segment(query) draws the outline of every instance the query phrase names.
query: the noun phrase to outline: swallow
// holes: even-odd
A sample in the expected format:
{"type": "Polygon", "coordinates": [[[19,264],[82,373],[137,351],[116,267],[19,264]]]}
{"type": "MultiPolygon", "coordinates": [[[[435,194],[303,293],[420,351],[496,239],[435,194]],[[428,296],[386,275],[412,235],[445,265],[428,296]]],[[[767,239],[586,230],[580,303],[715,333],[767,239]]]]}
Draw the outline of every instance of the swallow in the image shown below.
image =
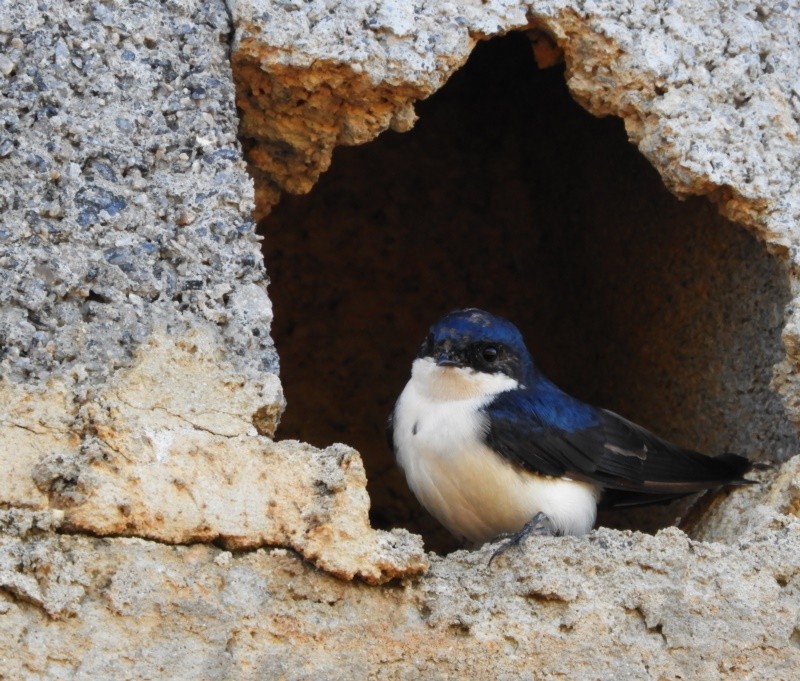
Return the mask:
{"type": "Polygon", "coordinates": [[[595,524],[598,502],[605,496],[612,507],[665,501],[708,489],[753,482],[742,477],[752,467],[747,458],[729,453],[711,457],[671,443],[611,411],[594,407],[566,394],[544,376],[534,362],[517,327],[505,319],[475,308],[451,311],[432,325],[412,364],[411,377],[398,399],[388,420],[387,435],[397,461],[418,501],[453,535],[476,546],[499,537],[512,537],[495,555],[529,535],[585,535],[595,524]]]}

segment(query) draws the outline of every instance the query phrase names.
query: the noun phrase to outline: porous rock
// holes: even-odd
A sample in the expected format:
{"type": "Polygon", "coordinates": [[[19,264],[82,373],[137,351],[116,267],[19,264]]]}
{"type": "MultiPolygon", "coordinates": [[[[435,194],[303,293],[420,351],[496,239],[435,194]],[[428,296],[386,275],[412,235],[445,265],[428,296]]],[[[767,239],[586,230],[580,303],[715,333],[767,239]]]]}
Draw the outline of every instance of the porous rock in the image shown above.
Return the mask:
{"type": "Polygon", "coordinates": [[[513,3],[498,2],[386,3],[377,12],[368,1],[292,3],[246,0],[233,5],[237,30],[233,62],[243,114],[242,133],[267,142],[251,155],[251,162],[277,185],[290,191],[307,191],[321,170],[327,168],[334,145],[359,143],[376,136],[393,124],[392,109],[405,121],[413,124],[412,102],[433,93],[464,62],[477,41],[512,30],[546,31],[562,50],[571,94],[593,114],[621,116],[631,139],[660,172],[666,184],[678,195],[709,194],[727,216],[754,227],[777,248],[789,248],[792,231],[800,214],[800,191],[792,180],[800,149],[798,130],[800,103],[794,68],[800,37],[789,28],[799,10],[785,3],[774,6],[754,2],[725,8],[701,2],[637,4],[622,10],[614,0],[603,0],[579,6],[568,0],[513,3]],[[326,134],[296,128],[304,125],[306,109],[312,120],[324,120],[326,134]],[[341,94],[325,113],[319,99],[324,93],[341,94]],[[284,86],[282,76],[287,69],[298,74],[284,86]],[[279,154],[270,153],[270,145],[282,147],[279,154]],[[272,112],[267,126],[262,121],[266,111],[272,112]],[[353,115],[330,115],[345,110],[353,115]],[[292,165],[305,158],[303,167],[292,165]]]}
{"type": "MultiPolygon", "coordinates": [[[[155,335],[137,351],[134,366],[119,370],[84,406],[55,413],[54,396],[63,398],[63,392],[29,393],[17,399],[4,427],[25,456],[14,458],[15,449],[5,450],[10,474],[0,487],[6,504],[59,512],[61,530],[115,536],[134,535],[171,543],[212,542],[239,549],[271,545],[291,547],[322,568],[345,579],[359,577],[374,584],[421,572],[427,566],[418,538],[400,529],[390,533],[371,530],[368,518],[369,501],[363,465],[357,452],[341,444],[322,451],[295,441],[275,442],[258,431],[248,416],[253,404],[280,402],[278,378],[268,373],[266,385],[244,380],[220,357],[211,337],[197,332],[179,340],[155,335]]],[[[271,435],[277,422],[268,423],[262,416],[262,424],[271,435]]]]}
{"type": "Polygon", "coordinates": [[[272,308],[265,290],[267,279],[251,215],[253,191],[240,154],[227,49],[231,26],[223,3],[149,3],[139,7],[85,2],[64,6],[2,6],[0,36],[3,45],[2,192],[0,323],[0,394],[3,400],[0,505],[58,514],[60,531],[147,536],[164,542],[217,541],[229,547],[286,546],[341,577],[380,582],[421,571],[426,566],[419,539],[404,531],[376,532],[369,527],[364,470],[357,453],[341,444],[322,452],[300,443],[274,443],[272,438],[285,403],[277,374],[278,364],[270,334],[272,308]]]}
{"type": "Polygon", "coordinates": [[[695,543],[673,528],[652,536],[601,530],[586,538],[543,539],[506,554],[488,566],[491,548],[434,559],[426,577],[383,588],[344,582],[315,570],[281,548],[234,554],[208,545],[169,547],[137,539],[92,538],[31,532],[24,539],[6,536],[0,542],[0,610],[4,631],[4,672],[11,678],[161,678],[166,672],[173,679],[350,678],[560,678],[793,678],[800,658],[796,644],[798,601],[798,521],[788,519],[766,533],[757,533],[747,546],[695,543]]]}

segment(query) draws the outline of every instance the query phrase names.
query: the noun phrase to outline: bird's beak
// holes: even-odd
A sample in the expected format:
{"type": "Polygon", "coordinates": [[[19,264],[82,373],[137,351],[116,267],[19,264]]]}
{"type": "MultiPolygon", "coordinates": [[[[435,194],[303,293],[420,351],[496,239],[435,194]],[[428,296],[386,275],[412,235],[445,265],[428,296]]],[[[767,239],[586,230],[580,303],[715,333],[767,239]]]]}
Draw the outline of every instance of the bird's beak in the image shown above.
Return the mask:
{"type": "Polygon", "coordinates": [[[459,362],[452,357],[449,353],[440,353],[435,359],[437,366],[444,367],[459,367],[463,365],[459,362]]]}

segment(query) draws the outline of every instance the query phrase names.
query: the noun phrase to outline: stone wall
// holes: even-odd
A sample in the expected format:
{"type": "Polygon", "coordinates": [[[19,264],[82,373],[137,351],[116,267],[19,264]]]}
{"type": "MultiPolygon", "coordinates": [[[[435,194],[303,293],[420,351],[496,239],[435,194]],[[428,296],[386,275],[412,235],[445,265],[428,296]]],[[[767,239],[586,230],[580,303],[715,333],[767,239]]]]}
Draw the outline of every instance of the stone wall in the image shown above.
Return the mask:
{"type": "MultiPolygon", "coordinates": [[[[795,457],[798,407],[797,237],[800,97],[795,80],[800,50],[789,7],[683,2],[620,10],[616,2],[464,2],[420,4],[349,2],[185,2],[0,4],[0,345],[0,529],[0,678],[622,678],[791,678],[800,664],[800,459],[795,457]],[[533,257],[482,296],[509,315],[516,308],[554,377],[595,399],[639,410],[637,417],[709,448],[730,448],[776,465],[756,474],[761,484],[723,494],[681,512],[684,524],[652,534],[602,528],[588,537],[533,540],[488,566],[491,548],[436,556],[398,523],[436,535],[410,508],[376,443],[384,406],[398,388],[420,329],[451,301],[442,273],[461,297],[476,294],[445,258],[425,261],[409,230],[412,203],[432,207],[442,245],[481,236],[490,274],[504,262],[491,237],[500,233],[533,257]],[[287,200],[261,223],[275,297],[292,325],[276,322],[278,348],[288,365],[280,386],[265,268],[252,214],[265,215],[283,192],[311,191],[338,145],[363,144],[388,128],[405,133],[416,123],[415,103],[441,89],[482,39],[532,28],[552,36],[571,95],[592,114],[620,116],[628,136],[674,194],[708,196],[723,218],[698,198],[681,205],[660,189],[632,148],[619,151],[619,130],[571,109],[558,90],[559,72],[530,74],[572,129],[535,114],[540,134],[563,136],[550,146],[524,133],[525,119],[504,136],[491,129],[476,158],[433,147],[452,127],[469,139],[469,127],[439,121],[435,99],[421,107],[411,153],[398,150],[404,135],[363,147],[367,162],[344,154],[309,197],[287,200]],[[520,304],[508,299],[529,267],[538,272],[520,304]],[[355,384],[366,397],[333,409],[343,386],[355,384]],[[275,438],[288,393],[287,430],[312,444],[275,438]],[[370,526],[366,468],[374,487],[379,530],[370,526]],[[389,301],[395,290],[419,271],[419,290],[389,301]],[[565,291],[565,305],[536,301],[537,290],[565,291]],[[368,179],[377,169],[392,182],[372,197],[368,179]],[[367,270],[364,262],[385,263],[389,286],[367,270]],[[339,302],[313,307],[340,281],[339,302]],[[460,172],[442,173],[431,160],[441,157],[460,172]],[[463,206],[445,199],[457,191],[475,200],[463,206]],[[575,286],[562,272],[591,272],[575,286]],[[385,168],[414,177],[405,185],[385,168]],[[370,228],[390,241],[367,238],[370,228]]],[[[504,81],[492,94],[506,108],[521,80],[504,81]]],[[[476,96],[453,80],[455,108],[476,96]]],[[[475,260],[469,248],[453,247],[453,259],[475,260]]],[[[507,57],[504,73],[520,67],[516,52],[507,57]]]]}

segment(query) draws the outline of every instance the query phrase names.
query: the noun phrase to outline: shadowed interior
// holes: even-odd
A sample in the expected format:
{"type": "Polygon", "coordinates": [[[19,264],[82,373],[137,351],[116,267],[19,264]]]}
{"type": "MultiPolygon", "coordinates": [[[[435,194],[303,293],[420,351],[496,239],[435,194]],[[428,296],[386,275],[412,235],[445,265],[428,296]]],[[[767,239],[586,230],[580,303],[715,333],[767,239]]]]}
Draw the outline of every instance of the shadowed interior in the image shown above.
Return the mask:
{"type": "MultiPolygon", "coordinates": [[[[385,133],[367,146],[337,149],[331,168],[307,196],[287,196],[260,225],[275,311],[274,331],[288,404],[278,435],[324,446],[338,440],[358,448],[366,463],[374,522],[379,527],[404,526],[425,536],[428,546],[443,551],[455,546],[413,499],[384,442],[384,420],[409,375],[410,364],[430,322],[451,309],[475,305],[510,318],[520,328],[537,363],[551,379],[572,394],[615,411],[680,444],[711,453],[735,451],[756,459],[783,460],[796,448],[797,438],[779,398],[769,389],[773,365],[782,359],[781,328],[790,294],[786,268],[743,228],[720,217],[704,198],[680,201],[667,192],[656,172],[628,141],[621,120],[594,118],[569,98],[562,69],[537,70],[525,35],[514,34],[479,45],[468,62],[436,95],[418,105],[419,122],[409,134],[385,133]]],[[[651,506],[604,522],[647,530],[669,522],[674,512],[651,506]]]]}

